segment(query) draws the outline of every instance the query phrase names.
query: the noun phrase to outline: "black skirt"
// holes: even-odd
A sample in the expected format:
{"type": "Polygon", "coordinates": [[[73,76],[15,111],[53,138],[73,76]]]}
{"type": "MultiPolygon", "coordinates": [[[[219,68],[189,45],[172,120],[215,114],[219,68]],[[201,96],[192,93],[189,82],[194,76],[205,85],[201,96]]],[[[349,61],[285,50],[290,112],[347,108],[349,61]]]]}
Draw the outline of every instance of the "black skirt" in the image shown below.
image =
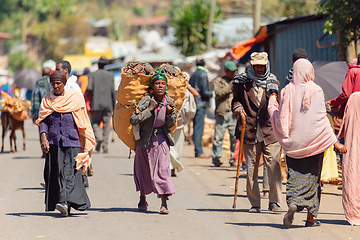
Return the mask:
{"type": "Polygon", "coordinates": [[[80,171],[76,170],[76,160],[73,158],[80,152],[80,148],[76,147],[63,147],[60,140],[59,146],[55,145],[50,145],[50,149],[48,154],[46,154],[46,159],[44,171],[44,177],[46,186],[45,199],[46,211],[54,211],[57,203],[66,202],[73,208],[81,211],[85,210],[91,206],[83,181],[81,168],[80,171]]]}
{"type": "Polygon", "coordinates": [[[299,212],[305,208],[315,217],[316,217],[319,209],[321,193],[320,179],[321,175],[324,152],[316,155],[305,158],[300,159],[296,159],[286,156],[286,160],[288,169],[288,177],[286,187],[286,200],[289,207],[291,203],[292,204],[297,204],[299,212]]]}

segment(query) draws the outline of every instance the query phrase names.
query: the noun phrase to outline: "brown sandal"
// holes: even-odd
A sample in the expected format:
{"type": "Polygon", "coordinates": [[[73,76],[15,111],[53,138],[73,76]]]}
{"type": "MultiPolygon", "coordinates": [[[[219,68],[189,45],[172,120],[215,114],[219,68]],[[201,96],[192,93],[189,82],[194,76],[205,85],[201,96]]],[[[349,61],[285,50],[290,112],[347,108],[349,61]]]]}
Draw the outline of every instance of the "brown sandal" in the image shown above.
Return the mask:
{"type": "Polygon", "coordinates": [[[168,209],[164,206],[161,206],[159,213],[162,214],[169,214],[169,213],[168,209]]]}

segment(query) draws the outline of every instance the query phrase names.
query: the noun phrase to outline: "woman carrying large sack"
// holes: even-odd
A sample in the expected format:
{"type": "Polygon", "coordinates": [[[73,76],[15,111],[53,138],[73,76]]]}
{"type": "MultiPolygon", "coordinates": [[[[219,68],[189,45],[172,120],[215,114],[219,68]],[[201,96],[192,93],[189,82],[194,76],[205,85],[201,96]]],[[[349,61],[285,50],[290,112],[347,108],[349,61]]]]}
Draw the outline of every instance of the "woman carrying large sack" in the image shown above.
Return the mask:
{"type": "Polygon", "coordinates": [[[174,146],[174,141],[169,129],[175,125],[176,121],[176,117],[174,109],[176,105],[175,101],[166,94],[167,90],[167,77],[163,74],[156,71],[151,80],[150,89],[154,92],[148,94],[140,100],[138,107],[131,116],[130,123],[133,125],[139,125],[140,131],[140,137],[136,142],[134,165],[134,179],[137,191],[140,191],[140,200],[138,204],[139,211],[147,211],[146,195],[155,192],[161,200],[160,214],[168,214],[167,200],[169,196],[175,193],[174,186],[171,178],[170,169],[170,146],[174,146]]]}
{"type": "Polygon", "coordinates": [[[309,227],[320,226],[320,222],[314,219],[317,215],[319,209],[321,192],[320,187],[320,174],[321,174],[324,151],[333,145],[341,153],[345,153],[346,149],[342,144],[338,143],[329,121],[326,115],[326,110],[324,104],[324,94],[321,88],[314,83],[314,70],[312,65],[307,59],[299,59],[294,63],[293,74],[293,81],[286,86],[281,92],[280,97],[280,107],[276,99],[277,95],[272,94],[269,99],[268,110],[275,135],[286,154],[286,158],[288,169],[288,177],[286,187],[286,198],[289,209],[285,215],[283,221],[284,225],[288,227],[292,224],[295,212],[306,208],[308,212],[305,227],[309,227]]]}

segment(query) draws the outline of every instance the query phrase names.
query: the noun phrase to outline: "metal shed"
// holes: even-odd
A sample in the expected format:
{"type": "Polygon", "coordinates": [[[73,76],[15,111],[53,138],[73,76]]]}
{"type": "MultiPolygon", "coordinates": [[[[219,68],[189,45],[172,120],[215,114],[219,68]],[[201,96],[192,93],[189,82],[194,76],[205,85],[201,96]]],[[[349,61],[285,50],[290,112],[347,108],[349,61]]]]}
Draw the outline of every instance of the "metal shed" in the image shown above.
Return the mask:
{"type": "Polygon", "coordinates": [[[339,57],[336,50],[332,45],[337,42],[337,37],[335,34],[331,35],[324,35],[324,26],[327,16],[325,15],[308,15],[310,16],[299,17],[276,22],[267,25],[267,32],[269,36],[263,43],[264,51],[268,52],[271,66],[271,70],[277,77],[283,87],[285,82],[285,78],[287,75],[290,68],[292,68],[292,54],[295,49],[302,48],[306,50],[308,54],[308,58],[311,62],[318,61],[338,61],[339,57]],[[320,45],[319,47],[316,42],[320,40],[320,45]]]}

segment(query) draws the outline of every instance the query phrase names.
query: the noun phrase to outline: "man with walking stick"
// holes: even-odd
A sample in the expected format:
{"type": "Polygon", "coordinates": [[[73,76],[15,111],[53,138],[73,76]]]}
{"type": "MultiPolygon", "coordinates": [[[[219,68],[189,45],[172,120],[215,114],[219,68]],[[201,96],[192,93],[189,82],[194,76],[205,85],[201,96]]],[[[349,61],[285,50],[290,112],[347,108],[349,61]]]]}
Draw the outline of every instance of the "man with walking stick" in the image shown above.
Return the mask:
{"type": "Polygon", "coordinates": [[[251,65],[245,73],[235,75],[233,82],[233,91],[232,110],[234,114],[238,116],[238,120],[236,130],[236,137],[240,140],[243,131],[243,150],[247,165],[247,196],[251,204],[250,213],[259,213],[261,200],[258,182],[258,170],[261,153],[263,154],[264,163],[268,169],[270,190],[269,197],[269,210],[275,212],[283,211],[279,205],[281,197],[281,171],[279,161],[280,152],[281,148],[274,135],[267,109],[268,104],[267,99],[273,93],[279,93],[279,83],[275,75],[270,72],[270,65],[268,59],[268,54],[265,52],[255,52],[251,54],[250,61],[251,65]],[[243,117],[246,121],[242,121],[243,117]]]}

